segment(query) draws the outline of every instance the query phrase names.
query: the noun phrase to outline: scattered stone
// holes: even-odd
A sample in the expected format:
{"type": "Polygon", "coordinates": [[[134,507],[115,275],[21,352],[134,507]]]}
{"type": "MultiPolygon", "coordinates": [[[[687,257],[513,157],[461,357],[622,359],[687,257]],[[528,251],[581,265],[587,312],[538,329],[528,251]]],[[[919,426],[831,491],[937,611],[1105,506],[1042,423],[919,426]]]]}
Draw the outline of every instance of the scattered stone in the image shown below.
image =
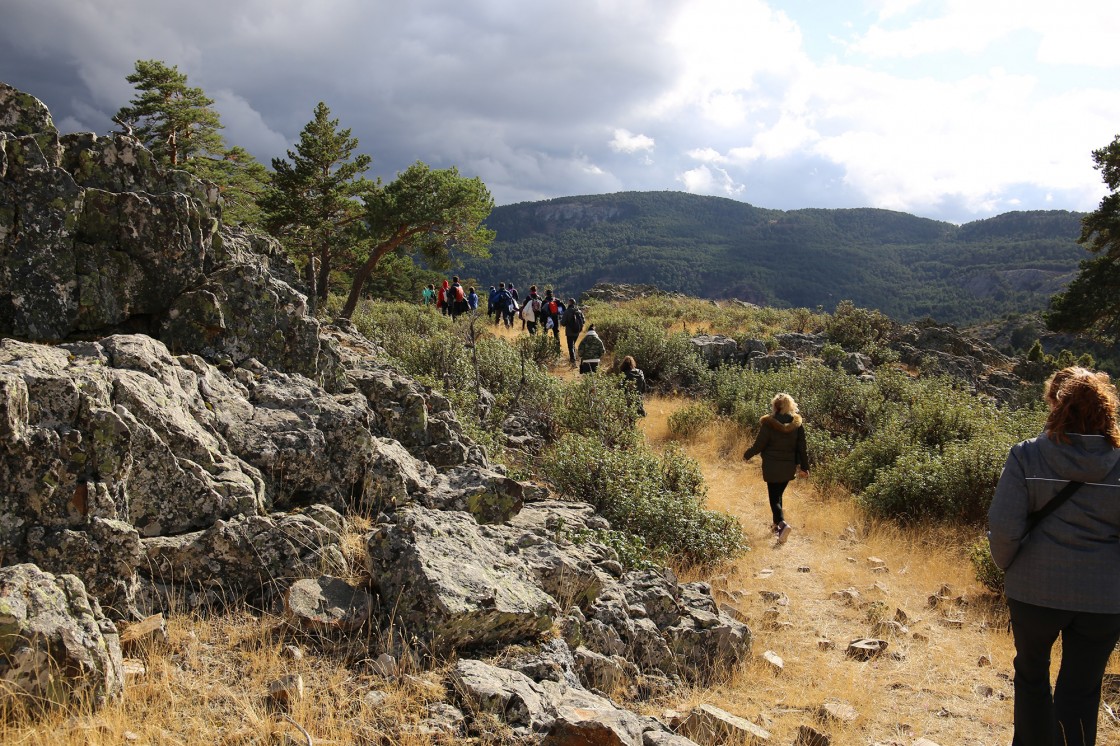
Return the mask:
{"type": "Polygon", "coordinates": [[[942,626],[952,629],[960,629],[964,627],[965,623],[965,619],[954,617],[940,617],[937,622],[942,626]]]}
{"type": "Polygon", "coordinates": [[[845,723],[851,723],[858,719],[859,715],[857,710],[850,704],[842,701],[828,701],[821,705],[817,713],[819,718],[823,721],[833,721],[845,723]]]}
{"type": "Polygon", "coordinates": [[[142,660],[131,658],[125,658],[122,662],[122,672],[125,679],[126,683],[130,680],[146,676],[147,672],[146,663],[142,660]]]}
{"type": "Polygon", "coordinates": [[[980,696],[987,698],[994,696],[995,692],[994,688],[985,684],[978,684],[974,687],[974,691],[980,696]]]}
{"type": "Polygon", "coordinates": [[[397,677],[400,673],[398,663],[396,658],[390,654],[382,652],[376,659],[366,661],[365,669],[370,675],[386,679],[392,679],[397,677]]]}
{"type": "Polygon", "coordinates": [[[912,639],[917,642],[928,643],[929,639],[928,635],[920,632],[916,632],[912,634],[912,639]]]}
{"type": "Polygon", "coordinates": [[[304,683],[301,674],[289,674],[269,683],[269,698],[275,705],[286,708],[303,700],[304,696],[304,683]]]}
{"type": "Polygon", "coordinates": [[[885,566],[876,566],[871,569],[872,573],[882,574],[886,574],[890,572],[889,568],[885,566]]]}
{"type": "Polygon", "coordinates": [[[803,565],[797,567],[797,572],[800,573],[807,573],[811,572],[811,568],[808,566],[803,565]]]}
{"type": "Polygon", "coordinates": [[[370,709],[378,709],[389,699],[389,695],[382,690],[372,689],[364,694],[361,701],[370,709]]]}
{"type": "Polygon", "coordinates": [[[833,650],[835,646],[834,642],[830,639],[821,637],[816,640],[817,648],[822,651],[826,651],[833,650]]]}
{"type": "Polygon", "coordinates": [[[858,562],[858,560],[854,557],[848,556],[850,557],[846,557],[847,562],[852,563],[854,563],[853,564],[858,562]]]}
{"type": "Polygon", "coordinates": [[[864,661],[872,659],[885,652],[889,644],[886,640],[865,638],[860,638],[849,643],[847,650],[847,655],[855,660],[864,661]]]}
{"type": "Polygon", "coordinates": [[[630,712],[612,707],[588,707],[561,705],[556,710],[555,719],[547,735],[542,742],[542,746],[627,746],[642,743],[642,726],[637,717],[630,712]]]}
{"type": "Polygon", "coordinates": [[[373,599],[369,594],[352,586],[341,578],[324,575],[317,578],[300,579],[292,584],[285,597],[285,612],[288,619],[305,631],[317,631],[336,630],[343,632],[353,632],[361,628],[371,617],[373,606],[373,599]]]}
{"type": "Polygon", "coordinates": [[[769,568],[762,568],[755,576],[756,578],[763,579],[771,577],[774,573],[773,569],[769,568]]]}
{"type": "Polygon", "coordinates": [[[301,649],[294,645],[286,645],[281,652],[282,656],[289,660],[298,661],[303,659],[304,655],[301,649]]]}
{"type": "Polygon", "coordinates": [[[139,622],[126,626],[120,634],[120,640],[123,651],[130,652],[146,642],[164,644],[168,643],[169,639],[165,619],[162,613],[152,615],[139,622]]]}
{"type": "Polygon", "coordinates": [[[874,624],[874,634],[884,636],[906,636],[909,632],[908,628],[899,622],[892,620],[880,620],[874,624]]]}
{"type": "Polygon", "coordinates": [[[744,624],[748,623],[748,619],[746,615],[737,608],[727,604],[720,604],[719,609],[722,613],[744,624]]]}
{"type": "Polygon", "coordinates": [[[782,658],[774,652],[767,650],[761,656],[775,673],[781,673],[784,668],[784,662],[782,658]]]}
{"type": "Polygon", "coordinates": [[[894,620],[904,625],[908,624],[910,620],[909,616],[904,610],[900,608],[896,608],[894,616],[894,620]]]}
{"type": "Polygon", "coordinates": [[[886,565],[886,562],[882,559],[876,556],[869,556],[867,559],[868,563],[873,567],[882,567],[886,565]]]}
{"type": "Polygon", "coordinates": [[[800,725],[793,746],[831,746],[831,738],[827,735],[807,725],[800,725]]]}
{"type": "Polygon", "coordinates": [[[833,592],[830,597],[834,600],[839,600],[849,604],[853,604],[859,601],[860,597],[859,591],[854,588],[848,588],[842,590],[833,592]]]}
{"type": "Polygon", "coordinates": [[[990,656],[985,654],[980,656],[977,663],[978,667],[988,667],[992,666],[992,660],[990,656]]]}
{"type": "Polygon", "coordinates": [[[770,732],[747,720],[710,705],[704,704],[693,709],[688,717],[681,725],[680,731],[697,743],[708,744],[738,743],[747,744],[768,744],[771,740],[770,732]]]}
{"type": "Polygon", "coordinates": [[[768,602],[777,603],[784,606],[789,604],[789,600],[786,594],[767,590],[759,591],[760,598],[768,602]]]}

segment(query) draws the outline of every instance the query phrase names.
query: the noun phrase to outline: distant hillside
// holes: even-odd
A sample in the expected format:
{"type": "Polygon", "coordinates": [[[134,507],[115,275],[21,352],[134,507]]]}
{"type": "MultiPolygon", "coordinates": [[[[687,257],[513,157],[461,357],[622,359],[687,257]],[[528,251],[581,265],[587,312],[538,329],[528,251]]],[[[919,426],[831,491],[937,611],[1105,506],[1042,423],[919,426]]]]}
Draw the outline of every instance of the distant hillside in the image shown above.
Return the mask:
{"type": "Polygon", "coordinates": [[[574,295],[600,282],[645,283],[703,298],[735,298],[767,305],[831,309],[844,298],[904,321],[927,316],[963,325],[1009,313],[1044,309],[1050,296],[1068,280],[1087,253],[1076,243],[1082,214],[1063,211],[1009,213],[960,226],[881,209],[779,211],[758,208],[739,201],[674,192],[633,192],[565,198],[497,207],[487,222],[498,234],[489,261],[470,260],[460,273],[488,284],[510,279],[523,288],[532,283],[557,287],[564,295],[574,295]]]}

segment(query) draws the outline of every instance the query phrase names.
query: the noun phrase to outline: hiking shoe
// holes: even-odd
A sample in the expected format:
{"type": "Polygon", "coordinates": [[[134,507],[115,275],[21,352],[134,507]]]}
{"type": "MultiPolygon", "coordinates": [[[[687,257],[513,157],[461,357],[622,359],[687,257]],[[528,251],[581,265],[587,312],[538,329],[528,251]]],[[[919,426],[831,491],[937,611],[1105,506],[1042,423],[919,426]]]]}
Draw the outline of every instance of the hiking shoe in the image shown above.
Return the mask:
{"type": "Polygon", "coordinates": [[[778,530],[777,535],[777,540],[779,544],[784,544],[786,541],[791,530],[791,526],[783,521],[778,530]]]}

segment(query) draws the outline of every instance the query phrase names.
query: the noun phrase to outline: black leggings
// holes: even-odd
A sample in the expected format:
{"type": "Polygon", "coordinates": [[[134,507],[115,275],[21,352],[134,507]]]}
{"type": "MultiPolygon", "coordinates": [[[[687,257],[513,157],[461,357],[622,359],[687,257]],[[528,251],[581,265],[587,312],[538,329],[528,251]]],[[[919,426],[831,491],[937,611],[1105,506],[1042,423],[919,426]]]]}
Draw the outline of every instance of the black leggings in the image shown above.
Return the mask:
{"type": "Polygon", "coordinates": [[[783,501],[782,503],[783,494],[789,482],[767,482],[769,500],[774,524],[779,525],[784,521],[783,501]]]}

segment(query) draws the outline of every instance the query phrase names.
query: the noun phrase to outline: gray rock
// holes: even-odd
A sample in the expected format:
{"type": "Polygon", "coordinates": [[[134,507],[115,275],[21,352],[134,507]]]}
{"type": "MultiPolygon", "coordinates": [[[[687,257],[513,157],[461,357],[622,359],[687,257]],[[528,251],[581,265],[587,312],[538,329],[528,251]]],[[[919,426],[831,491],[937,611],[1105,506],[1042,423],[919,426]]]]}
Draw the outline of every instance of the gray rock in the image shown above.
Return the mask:
{"type": "Polygon", "coordinates": [[[398,511],[394,523],[379,524],[367,537],[369,571],[385,606],[393,608],[403,627],[443,650],[468,646],[507,643],[535,637],[550,627],[557,610],[555,601],[537,586],[524,563],[506,554],[499,543],[487,535],[468,513],[440,512],[409,504],[398,511]]]}
{"type": "Polygon", "coordinates": [[[699,335],[689,340],[709,367],[714,368],[735,361],[739,354],[739,348],[737,343],[733,338],[717,335],[699,335]]]}
{"type": "Polygon", "coordinates": [[[219,606],[241,598],[257,602],[278,601],[289,586],[300,578],[318,577],[322,572],[342,574],[347,565],[341,551],[339,535],[305,515],[277,513],[269,516],[238,516],[201,531],[170,537],[157,537],[141,540],[144,559],[138,569],[151,596],[149,602],[153,608],[169,608],[175,598],[188,607],[219,606]]]}
{"type": "Polygon", "coordinates": [[[116,627],[103,615],[97,600],[88,596],[81,581],[73,575],[51,575],[30,564],[20,564],[0,568],[0,685],[33,709],[42,705],[76,707],[86,703],[101,705],[122,695],[124,683],[122,657],[116,627]]]}
{"type": "Polygon", "coordinates": [[[339,578],[324,575],[313,579],[309,578],[297,580],[289,587],[285,596],[284,606],[286,616],[302,629],[310,631],[338,630],[344,632],[353,632],[362,627],[370,618],[373,610],[373,600],[370,595],[339,578]]]}
{"type": "Polygon", "coordinates": [[[770,733],[754,723],[710,705],[704,704],[693,709],[680,728],[681,732],[698,743],[713,745],[723,743],[764,744],[771,741],[770,733]]]}

